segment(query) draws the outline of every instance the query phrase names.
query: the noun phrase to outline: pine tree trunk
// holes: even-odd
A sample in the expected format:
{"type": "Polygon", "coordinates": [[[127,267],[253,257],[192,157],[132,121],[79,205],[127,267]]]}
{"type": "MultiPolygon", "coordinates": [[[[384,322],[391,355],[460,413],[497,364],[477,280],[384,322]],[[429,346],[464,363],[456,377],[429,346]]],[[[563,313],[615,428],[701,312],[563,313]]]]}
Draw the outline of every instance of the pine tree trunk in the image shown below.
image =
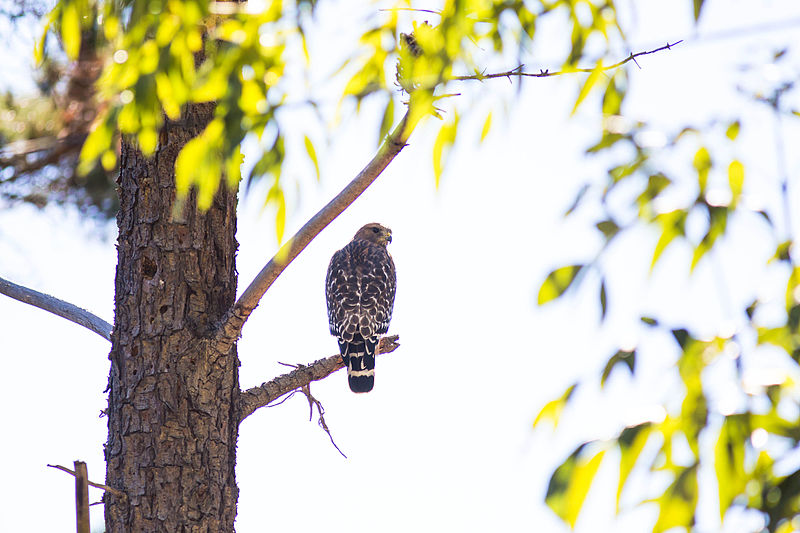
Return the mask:
{"type": "Polygon", "coordinates": [[[174,163],[179,150],[207,124],[213,113],[213,105],[194,105],[187,110],[181,122],[168,124],[161,130],[158,150],[152,158],[145,158],[132,143],[123,141],[118,182],[120,200],[115,322],[112,343],[108,421],[109,435],[106,447],[107,484],[126,493],[127,499],[106,493],[105,513],[107,533],[128,532],[232,532],[238,494],[234,472],[238,425],[238,360],[235,347],[227,354],[214,353],[206,339],[212,328],[234,302],[236,287],[235,254],[236,192],[222,187],[208,212],[196,212],[191,199],[182,217],[172,218],[175,195],[174,163]]]}

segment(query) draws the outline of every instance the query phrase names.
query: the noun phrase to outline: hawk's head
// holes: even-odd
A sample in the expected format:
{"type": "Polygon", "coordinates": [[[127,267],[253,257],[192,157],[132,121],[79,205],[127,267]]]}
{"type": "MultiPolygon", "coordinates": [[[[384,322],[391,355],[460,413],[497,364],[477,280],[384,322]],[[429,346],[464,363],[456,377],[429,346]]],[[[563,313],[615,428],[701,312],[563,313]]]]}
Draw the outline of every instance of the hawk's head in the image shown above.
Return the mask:
{"type": "Polygon", "coordinates": [[[353,239],[361,239],[381,245],[385,246],[392,241],[392,234],[391,230],[377,223],[369,223],[359,229],[353,239]]]}

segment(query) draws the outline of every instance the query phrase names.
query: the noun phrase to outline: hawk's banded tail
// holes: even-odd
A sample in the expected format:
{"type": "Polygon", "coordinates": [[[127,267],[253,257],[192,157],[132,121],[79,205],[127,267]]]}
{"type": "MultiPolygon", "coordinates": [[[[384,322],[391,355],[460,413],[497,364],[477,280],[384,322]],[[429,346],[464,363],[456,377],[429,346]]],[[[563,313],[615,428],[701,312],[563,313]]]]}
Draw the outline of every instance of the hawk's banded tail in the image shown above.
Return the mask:
{"type": "Polygon", "coordinates": [[[359,340],[352,342],[347,342],[339,341],[339,345],[342,358],[348,372],[348,381],[351,391],[358,393],[362,393],[372,391],[374,384],[375,352],[378,342],[378,338],[369,338],[365,340],[359,340]]]}

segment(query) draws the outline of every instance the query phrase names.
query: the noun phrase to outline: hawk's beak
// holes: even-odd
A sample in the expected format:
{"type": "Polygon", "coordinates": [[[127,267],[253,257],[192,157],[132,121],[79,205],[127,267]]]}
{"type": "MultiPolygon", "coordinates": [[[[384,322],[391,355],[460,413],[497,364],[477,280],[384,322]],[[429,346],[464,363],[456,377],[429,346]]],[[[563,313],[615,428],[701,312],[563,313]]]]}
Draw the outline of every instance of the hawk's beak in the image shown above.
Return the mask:
{"type": "Polygon", "coordinates": [[[392,241],[392,237],[391,233],[388,233],[386,237],[387,243],[391,243],[392,241]]]}

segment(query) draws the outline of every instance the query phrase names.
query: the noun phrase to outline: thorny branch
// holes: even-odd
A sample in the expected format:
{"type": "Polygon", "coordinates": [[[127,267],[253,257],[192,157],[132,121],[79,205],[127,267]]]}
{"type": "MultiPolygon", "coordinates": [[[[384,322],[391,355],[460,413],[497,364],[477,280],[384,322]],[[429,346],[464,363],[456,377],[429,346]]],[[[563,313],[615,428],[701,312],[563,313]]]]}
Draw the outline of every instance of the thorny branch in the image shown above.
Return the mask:
{"type": "MultiPolygon", "coordinates": [[[[524,71],[524,64],[505,72],[488,74],[478,74],[467,76],[461,76],[453,77],[452,80],[458,81],[477,80],[481,81],[486,79],[501,78],[501,77],[510,78],[513,76],[520,77],[534,77],[541,78],[567,74],[577,72],[591,73],[596,69],[590,68],[580,68],[550,72],[548,69],[541,70],[537,73],[524,71]]],[[[672,50],[670,49],[684,41],[682,39],[655,49],[636,53],[632,53],[626,58],[614,64],[602,67],[603,71],[614,69],[632,61],[640,68],[641,68],[635,58],[665,50],[672,50]]]]}

